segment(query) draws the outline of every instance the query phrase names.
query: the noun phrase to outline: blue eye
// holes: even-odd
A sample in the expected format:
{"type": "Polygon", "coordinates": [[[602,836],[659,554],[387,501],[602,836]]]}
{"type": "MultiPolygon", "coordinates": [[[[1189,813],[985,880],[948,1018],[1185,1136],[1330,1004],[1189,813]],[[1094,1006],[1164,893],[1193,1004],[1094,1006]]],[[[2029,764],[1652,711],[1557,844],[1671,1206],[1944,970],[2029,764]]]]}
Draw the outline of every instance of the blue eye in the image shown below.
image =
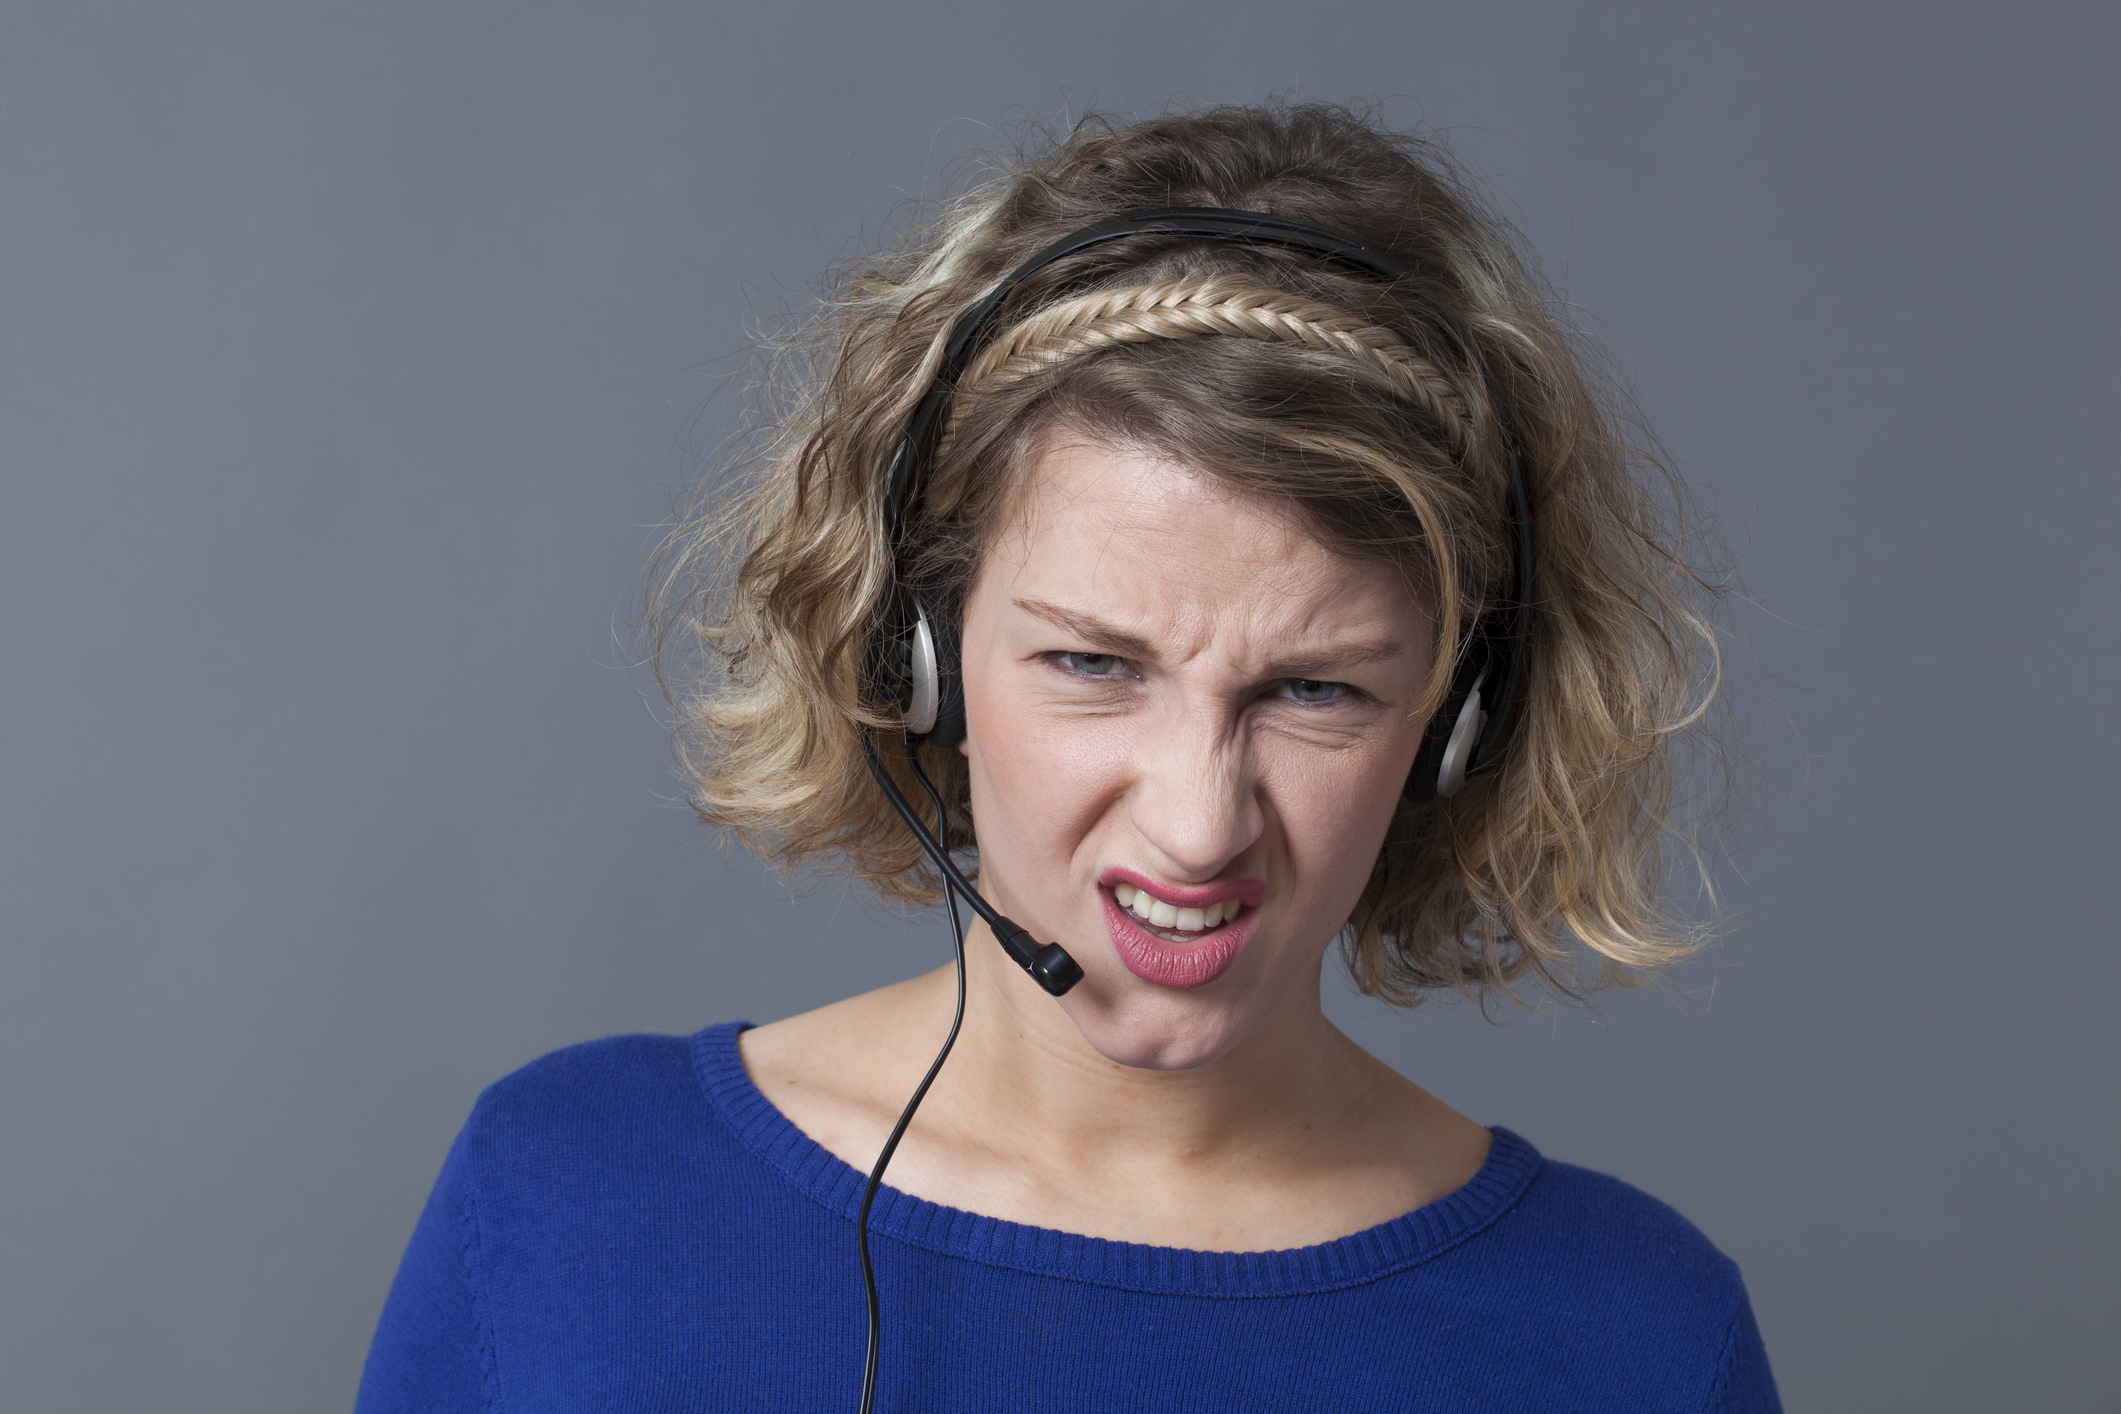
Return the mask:
{"type": "Polygon", "coordinates": [[[1321,703],[1335,700],[1345,693],[1344,684],[1324,681],[1291,679],[1285,682],[1284,686],[1287,696],[1296,701],[1307,703],[1321,703]]]}
{"type": "Polygon", "coordinates": [[[1097,677],[1113,676],[1119,674],[1124,665],[1124,660],[1113,654],[1081,652],[1068,652],[1061,655],[1064,665],[1076,672],[1086,676],[1097,677]]]}

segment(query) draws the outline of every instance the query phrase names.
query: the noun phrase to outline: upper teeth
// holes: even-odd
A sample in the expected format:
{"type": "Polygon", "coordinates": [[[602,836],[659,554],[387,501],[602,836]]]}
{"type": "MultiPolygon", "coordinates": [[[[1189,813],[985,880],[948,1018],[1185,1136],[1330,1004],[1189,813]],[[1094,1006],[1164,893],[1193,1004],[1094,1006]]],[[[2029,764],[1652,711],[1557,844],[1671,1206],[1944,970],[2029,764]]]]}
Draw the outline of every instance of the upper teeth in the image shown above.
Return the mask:
{"type": "Polygon", "coordinates": [[[1147,891],[1126,883],[1114,885],[1114,895],[1119,904],[1153,926],[1184,932],[1200,931],[1235,918],[1243,906],[1240,900],[1228,899],[1200,908],[1181,908],[1155,898],[1147,891]]]}

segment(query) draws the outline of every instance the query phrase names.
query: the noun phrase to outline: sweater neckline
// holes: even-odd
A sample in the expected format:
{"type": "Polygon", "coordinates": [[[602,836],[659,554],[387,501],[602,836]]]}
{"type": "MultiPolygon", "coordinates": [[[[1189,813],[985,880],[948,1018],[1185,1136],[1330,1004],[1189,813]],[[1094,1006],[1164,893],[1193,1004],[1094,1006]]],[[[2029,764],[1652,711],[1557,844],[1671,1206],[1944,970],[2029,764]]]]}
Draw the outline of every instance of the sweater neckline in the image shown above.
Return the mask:
{"type": "MultiPolygon", "coordinates": [[[[1313,1246],[1273,1251],[1217,1252],[1136,1244],[1026,1225],[937,1204],[883,1184],[871,1211],[871,1235],[986,1265],[1133,1291],[1221,1297],[1291,1296],[1362,1285],[1433,1259],[1484,1230],[1515,1205],[1543,1163],[1533,1145],[1505,1128],[1493,1127],[1489,1155],[1470,1181],[1442,1198],[1376,1226],[1313,1246]]],[[[746,1146],[802,1193],[852,1223],[867,1177],[802,1133],[754,1084],[741,1058],[737,1037],[752,1024],[739,1021],[711,1027],[690,1038],[694,1071],[716,1113],[746,1146]]]]}

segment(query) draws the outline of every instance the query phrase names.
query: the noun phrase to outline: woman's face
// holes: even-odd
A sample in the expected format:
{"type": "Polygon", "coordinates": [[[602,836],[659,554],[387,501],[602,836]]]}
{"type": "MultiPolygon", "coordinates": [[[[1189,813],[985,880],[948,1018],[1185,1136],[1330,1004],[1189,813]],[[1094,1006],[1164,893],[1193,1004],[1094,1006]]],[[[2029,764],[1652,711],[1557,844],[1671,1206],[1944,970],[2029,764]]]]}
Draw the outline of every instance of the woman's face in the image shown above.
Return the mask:
{"type": "Polygon", "coordinates": [[[1005,913],[1042,940],[1062,941],[1086,973],[1061,1004],[1096,1051],[1121,1064],[1177,1070],[1214,1061],[1275,1013],[1316,1015],[1319,960],[1363,890],[1420,742],[1419,705],[1431,660],[1432,618],[1388,568],[1340,557],[1268,509],[1181,465],[1092,445],[1052,445],[1032,469],[1020,513],[988,554],[966,602],[962,644],[969,730],[966,745],[984,888],[1005,913]]]}

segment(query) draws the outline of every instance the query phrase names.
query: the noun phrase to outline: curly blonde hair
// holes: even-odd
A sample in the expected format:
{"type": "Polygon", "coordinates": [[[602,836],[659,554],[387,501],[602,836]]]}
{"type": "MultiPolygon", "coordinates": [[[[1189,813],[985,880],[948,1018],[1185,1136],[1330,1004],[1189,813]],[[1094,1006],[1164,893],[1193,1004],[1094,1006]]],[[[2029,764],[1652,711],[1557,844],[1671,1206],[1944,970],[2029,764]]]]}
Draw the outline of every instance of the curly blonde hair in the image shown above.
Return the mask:
{"type": "MultiPolygon", "coordinates": [[[[1475,991],[1532,976],[1568,990],[1586,980],[1572,936],[1608,980],[1672,960],[1700,939],[1660,898],[1677,740],[1699,721],[1717,682],[1716,642],[1702,608],[1714,587],[1684,562],[1676,483],[1623,440],[1624,407],[1602,388],[1507,227],[1484,209],[1438,147],[1336,108],[1311,105],[1177,113],[1125,126],[1090,120],[947,205],[888,250],[840,270],[819,310],[786,340],[766,390],[787,392],[666,542],[649,580],[651,653],[673,711],[677,755],[698,815],[784,867],[827,864],[909,905],[936,898],[940,885],[865,769],[857,729],[900,730],[863,689],[876,605],[894,581],[916,583],[929,613],[952,618],[1040,448],[1058,434],[1171,458],[1290,516],[1334,551],[1392,565],[1435,612],[1442,662],[1513,593],[1505,436],[1519,451],[1533,509],[1536,575],[1524,694],[1502,761],[1449,799],[1400,805],[1342,941],[1357,986],[1402,1006],[1439,987],[1475,991]],[[1125,210],[1190,206],[1255,210],[1352,234],[1403,261],[1419,279],[1388,285],[1303,254],[1171,235],[1141,235],[1079,252],[1039,271],[1012,294],[999,334],[958,380],[948,425],[893,553],[881,507],[891,455],[958,319],[1029,256],[1060,236],[1125,210]]],[[[961,840],[974,839],[965,763],[956,751],[921,748],[961,840]]],[[[1439,704],[1451,674],[1435,672],[1425,713],[1439,704]]]]}

